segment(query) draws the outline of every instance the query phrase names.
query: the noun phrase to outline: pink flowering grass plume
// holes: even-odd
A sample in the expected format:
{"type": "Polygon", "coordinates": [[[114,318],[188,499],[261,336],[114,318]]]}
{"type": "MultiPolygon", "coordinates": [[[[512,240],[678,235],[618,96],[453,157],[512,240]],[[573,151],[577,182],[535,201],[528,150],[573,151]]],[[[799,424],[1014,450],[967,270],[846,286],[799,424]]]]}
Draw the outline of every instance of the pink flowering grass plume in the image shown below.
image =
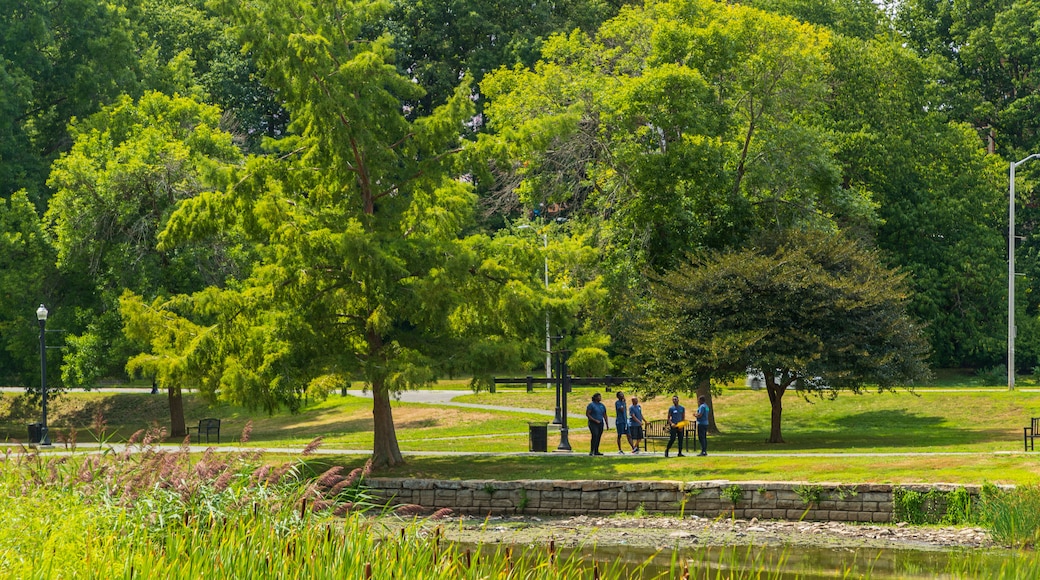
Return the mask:
{"type": "Polygon", "coordinates": [[[339,473],[343,470],[343,466],[333,466],[324,472],[317,480],[317,485],[327,490],[330,489],[344,479],[339,473]]]}
{"type": "Polygon", "coordinates": [[[340,517],[344,516],[353,509],[354,505],[352,502],[345,502],[338,505],[333,512],[333,514],[340,517]]]}
{"type": "Polygon", "coordinates": [[[398,506],[393,510],[396,515],[403,516],[414,516],[422,513],[426,510],[422,506],[415,504],[403,504],[398,506]]]}
{"type": "Polygon", "coordinates": [[[243,428],[240,438],[240,443],[245,444],[250,441],[251,435],[253,428],[253,421],[249,419],[243,428]]]}
{"type": "Polygon", "coordinates": [[[301,453],[302,456],[308,456],[313,454],[319,449],[323,442],[323,436],[317,436],[305,447],[301,453]]]}
{"type": "Polygon", "coordinates": [[[361,474],[361,478],[364,479],[370,477],[373,470],[373,463],[370,457],[366,462],[362,470],[361,474]]]}
{"type": "Polygon", "coordinates": [[[441,508],[433,513],[430,517],[431,520],[436,520],[450,518],[453,514],[453,510],[450,508],[441,508]]]}

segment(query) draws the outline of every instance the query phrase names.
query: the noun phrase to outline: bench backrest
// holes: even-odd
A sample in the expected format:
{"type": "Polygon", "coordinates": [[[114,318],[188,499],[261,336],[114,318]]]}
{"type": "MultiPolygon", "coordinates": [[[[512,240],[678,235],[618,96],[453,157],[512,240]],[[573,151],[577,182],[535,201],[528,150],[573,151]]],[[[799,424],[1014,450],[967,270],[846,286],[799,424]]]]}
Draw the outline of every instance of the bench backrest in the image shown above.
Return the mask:
{"type": "Polygon", "coordinates": [[[667,438],[671,434],[666,420],[652,420],[644,422],[644,437],[649,438],[667,438]]]}
{"type": "Polygon", "coordinates": [[[1031,420],[1031,429],[1034,434],[1040,434],[1040,417],[1033,417],[1031,420]]]}
{"type": "Polygon", "coordinates": [[[199,421],[199,431],[206,431],[215,430],[219,431],[220,425],[220,419],[214,418],[207,418],[199,421]]]}

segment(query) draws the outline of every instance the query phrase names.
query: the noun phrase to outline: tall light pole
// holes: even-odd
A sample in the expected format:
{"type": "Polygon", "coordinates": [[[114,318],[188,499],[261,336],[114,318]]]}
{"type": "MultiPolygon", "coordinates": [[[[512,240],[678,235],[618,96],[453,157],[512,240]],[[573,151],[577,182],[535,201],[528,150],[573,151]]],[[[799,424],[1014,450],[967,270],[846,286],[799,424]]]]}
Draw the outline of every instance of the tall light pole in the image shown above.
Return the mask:
{"type": "Polygon", "coordinates": [[[1009,175],[1009,215],[1008,238],[1008,337],[1007,371],[1008,391],[1014,390],[1015,382],[1015,340],[1016,336],[1015,317],[1015,212],[1015,175],[1017,167],[1035,158],[1040,157],[1040,153],[1034,153],[1016,162],[1010,162],[1009,175]]]}
{"type": "MultiPolygon", "coordinates": [[[[547,308],[545,315],[545,339],[546,343],[545,350],[546,354],[545,363],[545,371],[547,380],[552,378],[552,371],[550,327],[550,316],[547,308]]],[[[543,239],[544,259],[544,283],[547,294],[549,287],[548,254],[547,256],[548,240],[547,232],[543,232],[541,235],[543,239]]],[[[528,224],[521,224],[517,229],[529,229],[534,230],[535,228],[528,224]]]]}
{"type": "Polygon", "coordinates": [[[42,419],[40,431],[40,444],[46,446],[52,445],[49,439],[47,421],[47,405],[48,401],[47,397],[46,354],[45,328],[48,315],[48,311],[42,303],[36,311],[40,331],[39,335],[41,359],[41,383],[42,405],[42,419]]]}

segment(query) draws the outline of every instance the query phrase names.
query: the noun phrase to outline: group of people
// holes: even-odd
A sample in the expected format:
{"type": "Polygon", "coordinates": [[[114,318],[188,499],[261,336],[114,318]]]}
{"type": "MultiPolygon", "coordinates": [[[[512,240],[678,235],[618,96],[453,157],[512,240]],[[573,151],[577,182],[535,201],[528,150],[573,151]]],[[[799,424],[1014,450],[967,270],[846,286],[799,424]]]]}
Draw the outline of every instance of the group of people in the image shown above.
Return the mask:
{"type": "MultiPolygon", "coordinates": [[[[645,421],[638,397],[632,396],[630,405],[626,405],[625,394],[619,391],[615,402],[617,442],[618,453],[623,455],[622,442],[623,437],[627,437],[627,442],[633,454],[638,454],[643,436],[645,421]]],[[[590,456],[604,455],[598,450],[605,429],[609,429],[606,409],[600,393],[595,393],[586,409],[586,414],[592,438],[590,450],[590,456]]],[[[687,422],[685,408],[679,404],[679,396],[673,396],[672,403],[667,412],[667,424],[669,428],[669,440],[664,457],[668,457],[672,445],[678,440],[678,456],[683,457],[683,446],[687,422]]],[[[701,448],[700,456],[707,456],[707,431],[710,411],[705,397],[701,395],[695,416],[698,440],[701,448]]]]}

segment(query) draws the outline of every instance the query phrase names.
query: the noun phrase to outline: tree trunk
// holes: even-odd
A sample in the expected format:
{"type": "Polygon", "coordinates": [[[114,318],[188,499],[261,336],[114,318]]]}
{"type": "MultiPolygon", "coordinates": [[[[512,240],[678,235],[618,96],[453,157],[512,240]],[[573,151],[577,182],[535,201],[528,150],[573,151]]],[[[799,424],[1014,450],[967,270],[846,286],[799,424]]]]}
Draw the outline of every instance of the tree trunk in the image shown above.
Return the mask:
{"type": "Polygon", "coordinates": [[[774,376],[767,373],[765,376],[765,381],[771,405],[771,428],[768,443],[784,443],[781,433],[782,397],[786,390],[786,384],[781,386],[776,381],[774,376]]]}
{"type": "Polygon", "coordinates": [[[171,438],[183,439],[187,434],[184,412],[182,392],[180,388],[171,384],[168,388],[168,400],[170,412],[170,434],[171,438]]]}
{"type": "Polygon", "coordinates": [[[715,417],[715,412],[709,380],[703,380],[698,384],[697,391],[697,398],[704,396],[710,411],[708,416],[709,420],[708,432],[712,434],[717,434],[720,432],[717,427],[715,417]]]}
{"type": "Polygon", "coordinates": [[[374,437],[372,463],[375,468],[393,467],[404,464],[397,440],[390,401],[390,397],[383,383],[379,380],[379,384],[372,384],[373,403],[374,437]]]}

